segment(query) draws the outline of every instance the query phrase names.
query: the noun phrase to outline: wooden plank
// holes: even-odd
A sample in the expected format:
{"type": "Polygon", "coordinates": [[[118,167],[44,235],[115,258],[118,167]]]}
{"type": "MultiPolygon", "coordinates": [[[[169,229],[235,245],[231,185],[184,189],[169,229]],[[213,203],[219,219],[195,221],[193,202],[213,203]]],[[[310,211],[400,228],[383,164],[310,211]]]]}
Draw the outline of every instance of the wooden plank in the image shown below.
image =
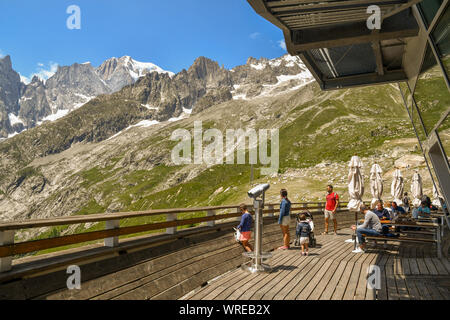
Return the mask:
{"type": "Polygon", "coordinates": [[[441,294],[441,293],[437,288],[435,283],[425,282],[424,284],[430,294],[432,298],[432,300],[444,300],[444,299],[441,294]]]}
{"type": "Polygon", "coordinates": [[[189,297],[188,300],[199,300],[206,299],[205,297],[209,295],[211,293],[218,288],[222,288],[224,284],[225,288],[231,286],[239,281],[245,277],[245,275],[237,272],[238,271],[232,271],[232,272],[218,280],[207,284],[207,285],[202,288],[189,297]]]}
{"type": "Polygon", "coordinates": [[[345,293],[343,297],[344,300],[353,300],[354,298],[356,289],[361,271],[362,267],[362,265],[360,262],[356,262],[354,265],[349,281],[345,290],[345,293]]]}
{"type": "Polygon", "coordinates": [[[445,268],[444,264],[442,263],[440,259],[436,258],[431,258],[431,259],[435,266],[437,270],[439,275],[449,275],[449,271],[445,268]]]}
{"type": "Polygon", "coordinates": [[[411,273],[410,265],[409,264],[409,260],[406,258],[401,258],[402,268],[401,273],[404,275],[410,275],[411,273]]]}
{"type": "Polygon", "coordinates": [[[439,259],[439,260],[445,267],[450,274],[450,263],[448,259],[449,258],[442,258],[444,259],[439,259]]]}
{"type": "Polygon", "coordinates": [[[424,281],[420,279],[416,279],[412,280],[416,286],[417,289],[420,294],[421,298],[424,300],[433,300],[433,299],[424,283],[424,281]]]}
{"type": "Polygon", "coordinates": [[[416,286],[415,281],[407,278],[408,277],[402,276],[405,282],[406,287],[408,291],[410,299],[417,300],[423,300],[423,298],[416,286]]]}
{"type": "Polygon", "coordinates": [[[326,275],[320,282],[308,298],[310,300],[317,300],[322,299],[322,296],[330,299],[334,291],[336,284],[339,280],[338,276],[334,277],[336,273],[340,276],[345,268],[346,263],[341,264],[342,261],[354,254],[350,251],[353,249],[353,244],[342,246],[342,252],[336,256],[333,257],[334,261],[332,266],[334,269],[330,268],[329,272],[326,275]]]}
{"type": "Polygon", "coordinates": [[[276,300],[281,300],[285,299],[288,300],[292,300],[295,298],[296,294],[294,296],[293,292],[296,287],[301,283],[303,279],[308,277],[309,272],[317,265],[320,260],[320,259],[313,257],[305,268],[297,273],[291,282],[287,284],[285,288],[277,294],[275,295],[273,299],[276,300]]]}
{"type": "Polygon", "coordinates": [[[409,263],[412,276],[413,275],[420,275],[420,271],[416,260],[415,258],[408,258],[409,263]]]}
{"type": "Polygon", "coordinates": [[[273,287],[275,283],[279,281],[287,272],[286,270],[283,270],[283,267],[288,267],[292,265],[299,258],[295,255],[289,253],[288,251],[287,259],[284,263],[276,266],[275,267],[270,274],[261,274],[254,282],[253,286],[238,298],[241,300],[260,300],[263,294],[273,287]]]}
{"type": "MultiPolygon", "coordinates": [[[[219,252],[214,252],[210,255],[206,255],[202,258],[198,256],[194,263],[191,259],[190,263],[179,268],[175,268],[170,272],[166,272],[157,277],[150,276],[141,278],[137,281],[113,290],[109,295],[109,299],[142,299],[142,297],[149,299],[165,290],[177,285],[190,278],[195,278],[202,281],[197,285],[199,286],[204,282],[220,275],[221,273],[215,274],[209,278],[204,279],[207,275],[206,270],[210,268],[215,269],[218,273],[220,269],[222,273],[237,266],[242,259],[239,254],[243,249],[232,247],[225,251],[219,252]],[[229,265],[229,269],[223,270],[222,265],[229,265]]],[[[100,296],[95,299],[103,299],[100,296]]]]}
{"type": "Polygon", "coordinates": [[[350,279],[355,263],[351,261],[348,261],[344,271],[341,277],[331,298],[331,300],[342,300],[346,291],[347,285],[350,279]]]}
{"type": "Polygon", "coordinates": [[[331,298],[341,278],[341,277],[345,270],[347,263],[346,261],[340,261],[338,266],[334,273],[333,273],[332,277],[329,282],[326,290],[323,291],[319,299],[320,300],[331,300],[331,298]]]}
{"type": "MultiPolygon", "coordinates": [[[[119,213],[96,214],[81,216],[74,216],[53,218],[49,219],[29,220],[14,222],[0,223],[0,230],[17,230],[22,229],[46,227],[62,225],[79,224],[83,223],[100,222],[114,220],[118,220],[142,217],[159,216],[167,214],[189,213],[200,212],[205,212],[209,210],[216,210],[235,209],[240,206],[218,206],[214,207],[185,208],[173,209],[166,209],[143,211],[119,213]]],[[[249,205],[250,209],[253,205],[249,205]]]]}
{"type": "Polygon", "coordinates": [[[425,263],[430,275],[438,275],[439,273],[434,264],[431,258],[428,257],[423,259],[425,263]]]}
{"type": "Polygon", "coordinates": [[[388,298],[387,289],[386,268],[386,263],[389,257],[389,255],[385,253],[380,256],[379,258],[378,266],[380,267],[381,275],[381,289],[376,291],[376,298],[379,300],[387,300],[388,298]]]}
{"type": "Polygon", "coordinates": [[[447,284],[446,286],[439,285],[438,284],[437,288],[442,296],[444,300],[450,300],[450,292],[447,284]]]}
{"type": "Polygon", "coordinates": [[[315,273],[311,280],[297,296],[295,299],[298,300],[307,300],[310,295],[314,289],[319,283],[322,278],[328,273],[334,272],[335,268],[332,268],[333,262],[333,260],[329,259],[325,261],[325,262],[322,266],[317,273],[315,273]]]}
{"type": "MultiPolygon", "coordinates": [[[[255,279],[261,280],[270,274],[253,274],[249,281],[240,287],[236,286],[231,287],[226,290],[221,294],[217,296],[217,299],[236,300],[241,299],[242,294],[253,288],[255,284],[255,279]]],[[[279,253],[279,260],[275,263],[271,263],[271,265],[275,265],[275,269],[278,265],[278,268],[284,263],[293,257],[286,256],[279,253]]],[[[244,273],[244,271],[239,271],[244,273]]]]}
{"type": "MultiPolygon", "coordinates": [[[[304,278],[308,276],[308,273],[312,273],[318,261],[324,261],[327,257],[329,255],[333,253],[335,249],[339,247],[340,241],[333,240],[328,244],[330,245],[325,245],[321,248],[319,250],[321,257],[316,259],[315,256],[307,257],[305,258],[311,261],[308,265],[301,270],[298,271],[292,281],[286,284],[286,286],[278,293],[272,298],[277,299],[275,300],[284,299],[292,300],[298,295],[294,291],[298,289],[297,286],[304,278]]],[[[326,237],[322,236],[321,239],[326,239],[326,237]]]]}
{"type": "Polygon", "coordinates": [[[235,290],[235,289],[245,285],[245,284],[250,282],[258,275],[254,274],[250,275],[240,270],[236,270],[233,274],[233,278],[224,283],[220,285],[212,285],[213,290],[211,290],[208,294],[201,298],[203,300],[210,300],[219,299],[218,297],[219,295],[223,296],[226,295],[225,292],[235,290]]]}
{"type": "Polygon", "coordinates": [[[273,292],[272,296],[275,295],[275,291],[278,292],[280,282],[287,278],[290,274],[294,273],[294,270],[302,270],[298,266],[303,263],[305,264],[308,259],[299,255],[295,254],[296,255],[291,255],[295,258],[291,260],[285,265],[280,267],[280,271],[276,276],[271,279],[265,278],[270,281],[265,281],[265,283],[259,290],[255,290],[254,294],[248,299],[253,300],[263,300],[267,299],[265,295],[272,291],[273,292]]]}
{"type": "Polygon", "coordinates": [[[393,265],[394,263],[392,255],[391,255],[386,263],[385,270],[386,276],[387,292],[387,296],[388,300],[398,300],[399,298],[397,290],[397,286],[395,281],[393,269],[393,265]]]}
{"type": "Polygon", "coordinates": [[[416,258],[416,259],[420,274],[425,275],[429,275],[430,273],[424,261],[424,258],[416,258]]]}
{"type": "Polygon", "coordinates": [[[410,296],[403,276],[401,275],[395,274],[394,276],[397,288],[398,294],[400,300],[408,300],[412,298],[410,296]]]}
{"type": "Polygon", "coordinates": [[[263,300],[271,300],[296,276],[298,272],[301,272],[311,261],[311,259],[303,258],[299,256],[296,262],[293,266],[294,266],[298,269],[291,271],[284,276],[276,279],[278,283],[274,285],[274,286],[264,293],[264,295],[260,298],[263,300]]]}
{"type": "Polygon", "coordinates": [[[372,254],[368,254],[368,258],[364,261],[360,275],[360,277],[356,291],[355,296],[355,300],[375,300],[376,296],[376,290],[369,289],[367,286],[367,282],[368,274],[367,272],[369,267],[372,265],[377,265],[376,261],[379,254],[373,253],[372,254]]]}
{"type": "MultiPolygon", "coordinates": [[[[335,273],[340,264],[339,260],[334,260],[328,269],[322,277],[318,282],[316,286],[314,288],[313,287],[311,292],[307,298],[309,300],[319,300],[323,292],[326,288],[329,288],[328,285],[332,277],[335,273]]],[[[331,287],[330,290],[331,292],[331,287]]]]}
{"type": "Polygon", "coordinates": [[[295,300],[298,295],[303,289],[303,288],[315,277],[310,275],[315,275],[323,266],[323,264],[327,261],[322,258],[316,259],[318,258],[313,258],[313,259],[316,263],[311,264],[311,268],[306,273],[305,271],[301,272],[301,279],[300,276],[296,282],[296,285],[292,288],[285,298],[287,300],[295,300]]]}

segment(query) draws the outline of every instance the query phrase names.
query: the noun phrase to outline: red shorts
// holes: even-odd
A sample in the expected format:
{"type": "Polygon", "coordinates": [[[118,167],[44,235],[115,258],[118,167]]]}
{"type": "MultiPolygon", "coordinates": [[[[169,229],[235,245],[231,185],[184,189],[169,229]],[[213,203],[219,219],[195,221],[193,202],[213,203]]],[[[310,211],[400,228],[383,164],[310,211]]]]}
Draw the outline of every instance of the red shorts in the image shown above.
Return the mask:
{"type": "Polygon", "coordinates": [[[251,238],[251,231],[246,231],[248,232],[241,232],[240,239],[240,241],[249,241],[251,238]]]}

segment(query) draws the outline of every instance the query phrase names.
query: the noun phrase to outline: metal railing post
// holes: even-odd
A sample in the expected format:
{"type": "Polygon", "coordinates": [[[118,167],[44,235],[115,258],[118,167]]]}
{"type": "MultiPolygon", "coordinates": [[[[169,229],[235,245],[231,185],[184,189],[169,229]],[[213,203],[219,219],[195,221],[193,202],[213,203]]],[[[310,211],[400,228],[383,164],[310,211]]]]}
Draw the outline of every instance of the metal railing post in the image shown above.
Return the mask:
{"type": "MultiPolygon", "coordinates": [[[[107,247],[117,247],[119,244],[119,238],[120,237],[117,236],[113,237],[105,238],[104,242],[104,246],[107,247]]],[[[106,221],[105,229],[108,230],[114,229],[118,229],[120,226],[120,220],[109,220],[111,221],[106,221]]]]}
{"type": "MultiPolygon", "coordinates": [[[[9,230],[5,231],[0,231],[0,245],[5,245],[14,244],[14,239],[15,231],[13,230],[9,230]]],[[[0,258],[0,272],[6,272],[11,270],[12,268],[12,256],[8,256],[10,257],[6,257],[0,258]]]]}
{"type": "MultiPolygon", "coordinates": [[[[207,212],[207,216],[209,217],[217,215],[215,214],[217,213],[213,210],[208,210],[207,212]]],[[[215,225],[215,220],[211,220],[213,221],[208,221],[207,224],[208,227],[214,227],[215,225]]]]}
{"type": "MultiPolygon", "coordinates": [[[[166,220],[167,222],[171,221],[175,221],[177,218],[177,214],[175,213],[169,213],[171,214],[166,214],[166,220]]],[[[177,227],[170,227],[166,229],[166,234],[168,234],[172,235],[176,233],[177,227]]]]}

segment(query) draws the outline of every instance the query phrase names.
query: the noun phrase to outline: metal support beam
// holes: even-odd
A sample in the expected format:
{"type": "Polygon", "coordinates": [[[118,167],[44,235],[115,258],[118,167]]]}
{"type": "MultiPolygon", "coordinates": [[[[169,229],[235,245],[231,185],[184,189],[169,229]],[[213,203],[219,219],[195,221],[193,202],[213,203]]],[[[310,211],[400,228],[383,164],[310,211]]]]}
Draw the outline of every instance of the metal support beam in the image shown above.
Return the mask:
{"type": "Polygon", "coordinates": [[[324,80],[324,90],[330,90],[342,88],[355,87],[362,86],[366,86],[370,84],[380,84],[398,82],[402,82],[407,80],[405,73],[401,70],[396,71],[391,71],[387,72],[382,76],[377,73],[358,75],[355,76],[341,77],[334,79],[324,80]]]}

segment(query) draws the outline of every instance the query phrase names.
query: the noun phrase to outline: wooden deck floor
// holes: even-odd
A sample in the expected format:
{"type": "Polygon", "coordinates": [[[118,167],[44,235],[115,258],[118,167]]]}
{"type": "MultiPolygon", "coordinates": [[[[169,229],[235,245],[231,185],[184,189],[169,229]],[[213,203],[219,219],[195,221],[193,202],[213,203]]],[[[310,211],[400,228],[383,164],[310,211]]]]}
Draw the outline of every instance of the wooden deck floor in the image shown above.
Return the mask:
{"type": "Polygon", "coordinates": [[[450,263],[448,259],[437,259],[434,245],[400,244],[389,244],[385,250],[382,243],[374,247],[369,247],[365,254],[352,254],[353,244],[343,242],[351,237],[351,229],[339,230],[338,236],[317,236],[318,247],[310,250],[310,257],[301,257],[299,248],[293,248],[287,251],[275,251],[272,259],[267,262],[273,267],[272,273],[256,274],[249,274],[241,270],[237,269],[214,280],[204,287],[194,291],[182,298],[196,300],[372,300],[376,299],[383,300],[413,299],[422,300],[446,300],[450,298],[450,263]],[[381,273],[381,290],[374,291],[367,288],[367,270],[370,265],[376,265],[380,267],[381,273]]]}

